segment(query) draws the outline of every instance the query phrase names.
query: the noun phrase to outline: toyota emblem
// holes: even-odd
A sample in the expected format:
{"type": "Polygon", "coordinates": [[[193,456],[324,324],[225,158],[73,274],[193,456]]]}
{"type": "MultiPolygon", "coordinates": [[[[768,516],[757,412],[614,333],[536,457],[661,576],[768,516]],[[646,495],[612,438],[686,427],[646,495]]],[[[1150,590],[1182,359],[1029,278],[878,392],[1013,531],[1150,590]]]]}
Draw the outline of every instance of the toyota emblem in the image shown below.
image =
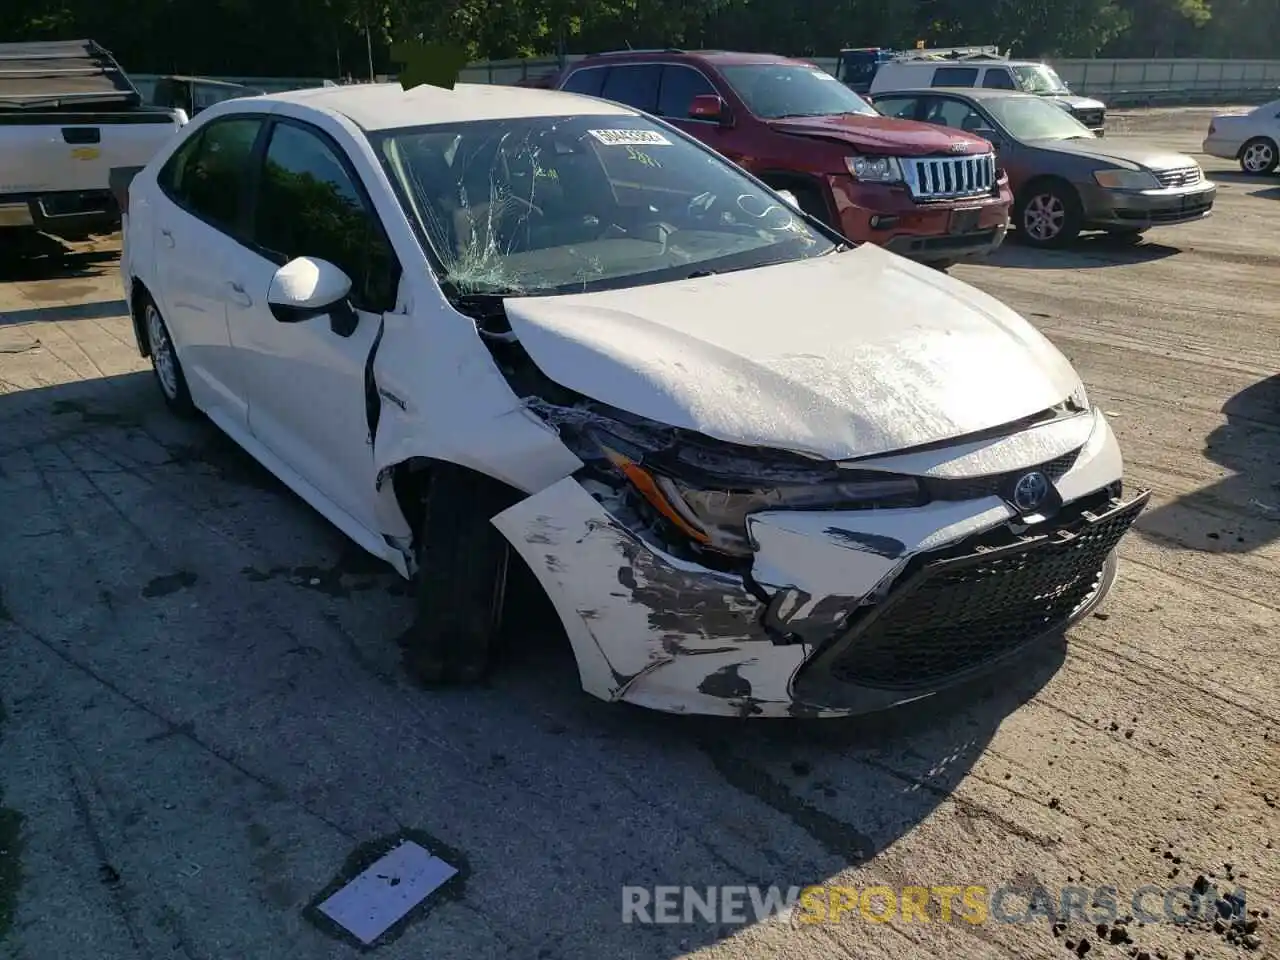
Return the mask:
{"type": "Polygon", "coordinates": [[[1019,478],[1014,487],[1013,494],[1013,504],[1021,513],[1028,513],[1036,510],[1043,504],[1049,494],[1050,486],[1048,478],[1040,471],[1032,471],[1019,478]]]}

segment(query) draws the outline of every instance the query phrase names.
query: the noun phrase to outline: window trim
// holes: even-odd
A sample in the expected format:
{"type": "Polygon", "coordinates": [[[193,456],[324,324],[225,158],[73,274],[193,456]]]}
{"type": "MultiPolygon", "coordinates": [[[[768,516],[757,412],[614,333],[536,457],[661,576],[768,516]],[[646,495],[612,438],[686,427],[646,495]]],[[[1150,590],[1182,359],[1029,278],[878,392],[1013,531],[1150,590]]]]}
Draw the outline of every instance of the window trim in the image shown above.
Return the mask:
{"type": "Polygon", "coordinates": [[[363,299],[363,291],[357,294],[353,285],[351,300],[358,310],[373,313],[386,313],[395,309],[398,299],[398,290],[404,275],[403,264],[368,190],[345,149],[333,136],[311,122],[288,115],[274,114],[268,116],[268,121],[256,142],[247,190],[246,231],[242,245],[267,261],[279,265],[279,255],[258,243],[255,236],[258,201],[267,154],[276,126],[290,126],[317,137],[333,154],[339,165],[350,180],[361,204],[385,242],[393,260],[395,292],[391,303],[384,307],[364,306],[358,301],[363,299]]]}
{"type": "Polygon", "coordinates": [[[189,140],[185,140],[170,155],[162,166],[157,177],[157,184],[162,194],[177,207],[210,228],[242,245],[247,246],[247,218],[250,207],[251,188],[256,176],[255,159],[259,154],[271,114],[250,111],[231,113],[216,117],[201,125],[189,140]],[[179,154],[192,142],[196,143],[195,149],[201,149],[210,128],[234,120],[254,120],[260,123],[247,159],[249,165],[245,182],[239,191],[234,224],[226,225],[214,222],[192,208],[172,193],[160,179],[179,154]]]}

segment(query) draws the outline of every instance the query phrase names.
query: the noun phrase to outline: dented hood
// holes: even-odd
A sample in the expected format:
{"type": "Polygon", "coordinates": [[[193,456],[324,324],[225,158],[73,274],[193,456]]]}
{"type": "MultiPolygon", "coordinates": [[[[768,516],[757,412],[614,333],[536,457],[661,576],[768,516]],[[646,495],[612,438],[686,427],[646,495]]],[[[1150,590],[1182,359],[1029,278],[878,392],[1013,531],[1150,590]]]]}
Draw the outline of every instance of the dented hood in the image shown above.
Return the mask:
{"type": "Polygon", "coordinates": [[[937,154],[972,155],[990,152],[992,148],[989,142],[982,138],[938,125],[886,117],[855,114],[834,115],[779,119],[767,122],[773,129],[789,134],[839,140],[858,150],[870,153],[903,156],[923,156],[937,154]]]}
{"type": "Polygon", "coordinates": [[[867,244],[854,250],[809,260],[646,287],[565,296],[509,299],[505,305],[511,328],[541,371],[562,386],[629,413],[732,443],[795,451],[832,460],[879,454],[957,437],[1007,424],[1054,406],[1069,397],[1080,381],[1065,358],[1031,325],[990,296],[952,278],[867,244]]]}

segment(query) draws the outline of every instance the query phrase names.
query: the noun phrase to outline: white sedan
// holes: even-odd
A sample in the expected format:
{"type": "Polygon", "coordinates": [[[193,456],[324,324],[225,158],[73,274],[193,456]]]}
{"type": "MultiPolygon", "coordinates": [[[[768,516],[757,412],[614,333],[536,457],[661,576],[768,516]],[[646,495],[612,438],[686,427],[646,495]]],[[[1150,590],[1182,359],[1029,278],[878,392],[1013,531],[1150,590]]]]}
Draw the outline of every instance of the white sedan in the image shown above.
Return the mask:
{"type": "Polygon", "coordinates": [[[1273,172],[1280,163],[1280,100],[1275,100],[1242,114],[1217,115],[1212,117],[1202,149],[1206,155],[1238,161],[1243,171],[1252,174],[1267,174],[1273,172]]]}
{"type": "Polygon", "coordinates": [[[525,563],[558,610],[588,693],[668,711],[750,716],[830,716],[876,709],[921,697],[1020,657],[1095,608],[1116,579],[1115,547],[1148,498],[1123,491],[1118,443],[1067,360],[1026,321],[985,293],[868,244],[854,249],[749,175],[667,124],[615,104],[558,92],[491,86],[436,89],[363,84],[228,101],[207,109],[128,186],[122,275],[142,355],[151,356],[163,400],[179,414],[203,413],[354,541],[417,583],[418,619],[408,635],[412,666],[428,681],[467,682],[484,674],[507,601],[507,571],[525,563]]]}

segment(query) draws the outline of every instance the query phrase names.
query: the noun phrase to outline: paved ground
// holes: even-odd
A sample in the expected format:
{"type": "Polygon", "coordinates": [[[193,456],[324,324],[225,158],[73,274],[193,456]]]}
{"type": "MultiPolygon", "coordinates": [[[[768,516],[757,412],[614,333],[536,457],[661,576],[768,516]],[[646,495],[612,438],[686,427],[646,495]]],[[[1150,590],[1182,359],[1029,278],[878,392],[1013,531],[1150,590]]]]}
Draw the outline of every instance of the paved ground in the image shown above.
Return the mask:
{"type": "MultiPolygon", "coordinates": [[[[463,868],[466,880],[377,953],[389,958],[1064,957],[1085,936],[1093,957],[1230,957],[1238,950],[1209,925],[1129,924],[1133,944],[1103,942],[1092,924],[1009,923],[869,923],[854,912],[838,924],[623,926],[622,884],[926,885],[1117,886],[1123,914],[1135,889],[1195,881],[1243,888],[1259,922],[1252,956],[1278,956],[1280,870],[1280,658],[1280,180],[1248,179],[1207,160],[1222,188],[1215,218],[1157,232],[1133,250],[1090,239],[1073,252],[1033,255],[1010,245],[993,263],[956,272],[1021,309],[1070,355],[1122,437],[1131,483],[1155,487],[1156,502],[1124,544],[1121,580],[1104,614],[1076,629],[1069,649],[932,708],[854,723],[709,723],[611,707],[585,698],[555,630],[526,631],[489,689],[429,694],[405,682],[394,640],[410,613],[403,590],[210,427],[178,424],[164,413],[115,301],[119,294],[109,248],[23,262],[0,286],[0,958],[42,960],[353,956],[355,950],[309,919],[308,904],[396,834],[415,835],[463,868]]],[[[1208,116],[1204,109],[1118,116],[1117,129],[1194,151],[1208,116]]]]}

